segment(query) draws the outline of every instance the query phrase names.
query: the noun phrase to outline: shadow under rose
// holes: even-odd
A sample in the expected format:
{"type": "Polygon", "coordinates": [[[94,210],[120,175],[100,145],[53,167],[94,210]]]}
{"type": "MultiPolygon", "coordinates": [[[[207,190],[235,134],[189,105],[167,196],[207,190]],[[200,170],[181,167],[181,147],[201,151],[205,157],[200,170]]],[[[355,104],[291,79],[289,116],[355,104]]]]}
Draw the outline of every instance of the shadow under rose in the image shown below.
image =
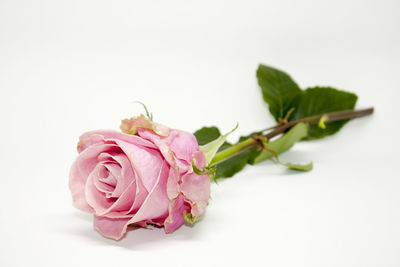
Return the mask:
{"type": "Polygon", "coordinates": [[[141,249],[145,250],[149,249],[154,250],[155,247],[159,246],[166,247],[166,243],[174,242],[178,242],[185,241],[193,239],[198,235],[201,230],[199,224],[193,226],[183,225],[173,233],[166,234],[163,228],[155,228],[151,227],[147,229],[129,226],[126,234],[121,240],[117,241],[113,241],[115,245],[127,249],[132,250],[136,250],[141,249]]]}
{"type": "Polygon", "coordinates": [[[201,232],[201,225],[197,224],[193,226],[183,225],[173,233],[166,234],[163,228],[148,227],[147,229],[133,226],[128,226],[127,232],[122,239],[118,241],[104,237],[97,231],[93,228],[93,219],[92,215],[79,212],[74,212],[73,215],[76,219],[76,222],[69,226],[63,231],[83,239],[84,238],[94,244],[102,246],[115,246],[130,250],[154,250],[155,247],[166,247],[166,243],[184,241],[193,239],[201,232]]]}
{"type": "Polygon", "coordinates": [[[91,214],[89,214],[81,212],[74,212],[74,216],[79,219],[83,221],[90,222],[92,222],[92,218],[93,219],[91,214]]]}
{"type": "Polygon", "coordinates": [[[93,215],[84,213],[77,211],[69,215],[73,219],[65,220],[70,223],[63,225],[59,225],[58,230],[63,232],[69,235],[72,235],[90,242],[91,244],[98,245],[103,246],[101,245],[106,245],[108,241],[108,243],[112,243],[112,240],[106,240],[104,243],[104,239],[93,227],[93,215]]]}

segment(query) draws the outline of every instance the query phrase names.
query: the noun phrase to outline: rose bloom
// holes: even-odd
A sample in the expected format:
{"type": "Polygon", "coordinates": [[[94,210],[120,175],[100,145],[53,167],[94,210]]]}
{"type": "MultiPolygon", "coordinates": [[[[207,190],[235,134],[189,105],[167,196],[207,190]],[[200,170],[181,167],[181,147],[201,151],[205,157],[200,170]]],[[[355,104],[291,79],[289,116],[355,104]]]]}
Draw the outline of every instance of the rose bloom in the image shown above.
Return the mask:
{"type": "Polygon", "coordinates": [[[199,148],[196,138],[190,133],[184,131],[172,129],[152,122],[142,115],[134,118],[123,120],[121,127],[123,133],[110,130],[101,130],[88,132],[82,135],[78,144],[79,155],[71,167],[69,185],[73,200],[73,205],[80,210],[94,214],[94,227],[104,236],[118,240],[124,236],[128,225],[133,225],[143,227],[150,225],[164,227],[166,233],[171,233],[183,224],[186,216],[192,220],[197,218],[204,214],[210,194],[210,180],[208,174],[197,174],[193,172],[192,162],[200,169],[206,166],[204,154],[199,148]]]}

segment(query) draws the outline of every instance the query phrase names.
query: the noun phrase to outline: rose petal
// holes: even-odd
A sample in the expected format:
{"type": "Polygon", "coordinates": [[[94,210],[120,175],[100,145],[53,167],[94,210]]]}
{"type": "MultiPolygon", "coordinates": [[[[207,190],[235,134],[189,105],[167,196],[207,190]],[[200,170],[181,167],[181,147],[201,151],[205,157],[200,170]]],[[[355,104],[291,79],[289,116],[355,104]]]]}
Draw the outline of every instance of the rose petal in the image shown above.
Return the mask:
{"type": "Polygon", "coordinates": [[[111,196],[112,197],[116,197],[114,198],[120,197],[127,187],[135,178],[130,162],[126,155],[121,153],[121,154],[113,156],[117,163],[118,161],[118,165],[116,164],[105,164],[105,166],[110,172],[117,181],[115,188],[111,196]]]}
{"type": "Polygon", "coordinates": [[[166,233],[171,233],[178,229],[184,222],[183,210],[189,211],[190,208],[184,203],[184,198],[182,194],[181,193],[178,197],[173,200],[170,201],[169,208],[169,215],[165,221],[164,222],[164,228],[166,233]]]}
{"type": "Polygon", "coordinates": [[[125,233],[126,231],[126,226],[130,218],[109,218],[95,215],[93,223],[94,223],[94,228],[102,234],[103,236],[117,240],[121,239],[125,233]]]}
{"type": "MultiPolygon", "coordinates": [[[[149,193],[149,192],[145,187],[141,179],[137,179],[136,182],[136,194],[134,202],[130,208],[126,213],[127,214],[131,214],[131,216],[137,212],[142,205],[149,193]]],[[[135,176],[138,177],[138,175],[135,176]]]]}
{"type": "Polygon", "coordinates": [[[95,213],[99,215],[99,214],[103,213],[111,207],[115,201],[115,199],[106,198],[104,193],[98,190],[97,189],[95,185],[95,181],[97,178],[98,180],[99,172],[101,172],[101,168],[105,167],[100,164],[99,163],[88,177],[88,179],[85,185],[85,198],[88,204],[94,209],[95,213]]]}
{"type": "Polygon", "coordinates": [[[166,184],[169,173],[169,167],[164,162],[159,173],[157,181],[153,189],[149,193],[147,197],[142,205],[139,209],[137,213],[134,215],[130,221],[130,223],[133,223],[145,220],[156,219],[160,217],[166,216],[168,213],[168,206],[169,200],[166,191],[166,184]]]}
{"type": "Polygon", "coordinates": [[[164,162],[159,173],[157,181],[154,187],[150,192],[136,214],[132,218],[128,220],[124,219],[120,220],[109,220],[108,218],[100,217],[101,220],[95,218],[98,222],[95,222],[95,226],[98,231],[108,237],[113,238],[117,240],[121,238],[126,231],[128,225],[130,224],[139,222],[143,223],[147,220],[152,220],[163,217],[168,215],[168,197],[166,193],[166,182],[169,172],[167,165],[164,162]],[[116,223],[115,228],[112,230],[114,221],[116,223]]]}
{"type": "Polygon", "coordinates": [[[84,191],[85,185],[88,178],[90,174],[96,166],[97,162],[97,157],[100,153],[104,151],[109,151],[118,148],[116,145],[110,144],[99,143],[92,146],[79,154],[77,158],[72,165],[70,173],[69,186],[72,196],[73,202],[73,206],[83,211],[92,213],[93,209],[87,204],[84,191]]]}
{"type": "MultiPolygon", "coordinates": [[[[108,181],[109,184],[114,186],[114,190],[111,195],[111,197],[119,197],[125,189],[131,182],[134,178],[133,170],[130,161],[121,149],[120,152],[111,154],[105,152],[101,153],[98,157],[99,162],[104,164],[104,165],[111,174],[107,179],[111,181],[111,184],[108,181]]],[[[107,182],[105,179],[101,179],[102,182],[107,182]]]]}
{"type": "MultiPolygon", "coordinates": [[[[188,200],[192,208],[190,213],[194,216],[201,216],[204,212],[208,202],[210,194],[210,179],[208,174],[199,175],[193,172],[189,172],[182,177],[181,191],[184,195],[186,200],[188,200]]],[[[194,160],[197,167],[201,167],[205,166],[205,160],[203,151],[199,151],[194,154],[194,160]]]]}
{"type": "Polygon", "coordinates": [[[167,194],[170,200],[175,199],[178,195],[180,191],[179,185],[180,177],[179,171],[177,170],[175,166],[171,166],[167,182],[167,194]]]}
{"type": "Polygon", "coordinates": [[[139,136],[151,141],[155,144],[160,148],[164,146],[168,147],[175,155],[179,159],[183,160],[187,163],[191,164],[192,156],[198,149],[198,144],[196,139],[193,134],[185,131],[178,130],[172,129],[167,137],[161,137],[153,132],[146,129],[141,129],[137,131],[139,136]]]}
{"type": "Polygon", "coordinates": [[[169,148],[173,151],[177,158],[184,160],[188,163],[191,164],[192,159],[192,155],[197,151],[198,151],[198,144],[196,139],[194,135],[188,132],[179,130],[171,130],[169,135],[164,140],[169,148]]]}
{"type": "Polygon", "coordinates": [[[184,160],[178,159],[180,158],[175,157],[174,151],[172,151],[168,145],[166,139],[169,137],[165,138],[162,138],[153,132],[149,130],[145,129],[138,129],[138,132],[139,136],[152,142],[156,145],[166,161],[168,162],[170,166],[177,166],[180,173],[184,173],[185,172],[190,168],[190,164],[192,164],[184,160]]]}
{"type": "Polygon", "coordinates": [[[149,191],[153,188],[158,176],[159,171],[163,162],[161,154],[157,150],[144,147],[142,147],[127,143],[124,141],[120,141],[119,144],[121,148],[129,159],[131,165],[132,165],[136,175],[137,175],[139,180],[140,178],[148,191],[149,191]]]}
{"type": "Polygon", "coordinates": [[[113,175],[108,170],[104,165],[104,163],[99,163],[100,166],[103,166],[102,171],[103,169],[104,175],[102,172],[98,178],[94,180],[94,184],[97,190],[101,191],[101,192],[105,193],[106,197],[110,197],[113,192],[117,183],[117,181],[113,175]]]}
{"type": "Polygon", "coordinates": [[[131,217],[130,215],[126,215],[126,211],[130,209],[133,204],[135,200],[136,187],[136,183],[132,172],[129,174],[133,177],[126,177],[126,181],[132,181],[126,187],[122,193],[118,198],[107,198],[104,192],[98,190],[96,186],[95,182],[98,178],[99,172],[104,167],[102,164],[98,164],[92,173],[90,174],[85,186],[85,197],[87,202],[94,210],[96,215],[102,216],[113,217],[131,217]]]}
{"type": "Polygon", "coordinates": [[[153,122],[148,119],[142,114],[139,116],[128,119],[123,119],[120,128],[124,133],[133,134],[139,129],[137,128],[143,128],[148,129],[154,131],[157,135],[164,136],[168,136],[169,132],[169,128],[163,125],[156,123],[153,122]]]}
{"type": "Polygon", "coordinates": [[[97,143],[104,142],[102,143],[112,142],[120,146],[119,141],[122,141],[144,147],[153,148],[157,148],[152,143],[137,136],[133,135],[126,134],[111,130],[98,130],[94,131],[87,132],[80,136],[78,146],[78,151],[81,152],[92,145],[97,143]]]}

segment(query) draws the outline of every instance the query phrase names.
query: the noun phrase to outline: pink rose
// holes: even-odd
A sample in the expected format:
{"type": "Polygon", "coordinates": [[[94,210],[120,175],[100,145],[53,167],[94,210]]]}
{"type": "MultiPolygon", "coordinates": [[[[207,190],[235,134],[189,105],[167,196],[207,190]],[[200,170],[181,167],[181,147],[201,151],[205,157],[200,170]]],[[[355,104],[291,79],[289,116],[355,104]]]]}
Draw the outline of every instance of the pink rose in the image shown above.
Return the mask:
{"type": "Polygon", "coordinates": [[[78,146],[79,155],[73,164],[71,169],[69,185],[73,199],[73,205],[79,209],[94,214],[94,227],[104,236],[118,240],[123,237],[128,225],[132,224],[143,227],[150,225],[164,227],[166,233],[173,232],[184,223],[184,214],[196,218],[204,214],[210,194],[210,182],[208,174],[199,175],[193,172],[192,161],[199,169],[206,165],[203,151],[199,150],[198,144],[195,137],[187,132],[168,128],[150,121],[142,115],[128,120],[123,120],[121,128],[124,133],[108,130],[102,130],[87,132],[81,136],[78,146]]]}

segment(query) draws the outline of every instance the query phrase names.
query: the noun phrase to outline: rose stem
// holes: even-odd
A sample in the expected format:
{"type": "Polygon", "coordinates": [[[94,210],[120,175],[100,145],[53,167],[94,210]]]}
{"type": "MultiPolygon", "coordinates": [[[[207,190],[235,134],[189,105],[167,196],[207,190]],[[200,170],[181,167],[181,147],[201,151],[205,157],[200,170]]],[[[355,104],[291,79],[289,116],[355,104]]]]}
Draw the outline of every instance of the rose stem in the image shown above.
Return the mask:
{"type": "MultiPolygon", "coordinates": [[[[274,129],[270,132],[259,137],[264,137],[268,140],[274,137],[283,133],[298,123],[303,122],[311,124],[316,124],[320,121],[322,116],[327,116],[327,118],[324,122],[326,123],[336,121],[348,119],[353,119],[366,116],[372,114],[375,108],[366,108],[368,109],[354,110],[347,110],[341,111],[322,114],[308,117],[281,124],[273,128],[274,129]]],[[[254,138],[251,137],[228,148],[224,150],[217,153],[212,160],[210,164],[212,167],[246,150],[256,146],[260,145],[260,139],[254,138]]]]}

